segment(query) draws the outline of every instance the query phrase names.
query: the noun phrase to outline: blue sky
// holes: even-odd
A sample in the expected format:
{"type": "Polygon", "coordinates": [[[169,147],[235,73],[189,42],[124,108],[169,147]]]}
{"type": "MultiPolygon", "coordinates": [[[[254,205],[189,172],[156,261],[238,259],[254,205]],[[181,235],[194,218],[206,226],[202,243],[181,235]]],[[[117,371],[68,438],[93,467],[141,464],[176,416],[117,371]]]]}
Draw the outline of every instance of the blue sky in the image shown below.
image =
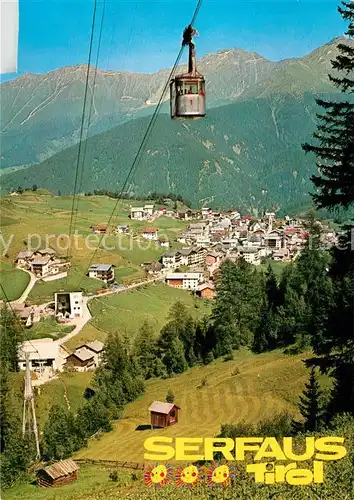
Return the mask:
{"type": "MultiPolygon", "coordinates": [[[[344,33],[346,26],[337,12],[338,0],[279,0],[270,2],[258,0],[204,0],[196,24],[201,36],[197,39],[197,57],[222,49],[234,47],[256,52],[271,60],[302,56],[333,38],[344,33]]],[[[102,41],[98,67],[102,69],[108,69],[141,72],[153,72],[172,65],[179,50],[182,31],[189,22],[196,4],[195,0],[107,0],[102,41]]],[[[20,0],[19,71],[17,75],[3,75],[2,80],[13,78],[24,72],[42,73],[62,66],[87,63],[93,7],[93,0],[20,0]]],[[[104,0],[99,0],[98,4],[93,63],[96,56],[98,34],[104,0]]]]}

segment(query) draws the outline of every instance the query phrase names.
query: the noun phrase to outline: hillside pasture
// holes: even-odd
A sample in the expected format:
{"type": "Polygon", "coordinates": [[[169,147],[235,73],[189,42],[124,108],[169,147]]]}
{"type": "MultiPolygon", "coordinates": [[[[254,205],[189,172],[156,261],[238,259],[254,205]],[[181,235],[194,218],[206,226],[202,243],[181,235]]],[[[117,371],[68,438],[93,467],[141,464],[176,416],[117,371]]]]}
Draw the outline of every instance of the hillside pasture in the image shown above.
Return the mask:
{"type": "Polygon", "coordinates": [[[161,328],[168,320],[169,310],[175,302],[180,301],[184,303],[191,314],[196,318],[210,311],[210,302],[193,297],[191,293],[180,289],[176,289],[160,283],[144,285],[138,288],[109,296],[92,299],[88,304],[93,318],[85,325],[80,334],[69,340],[66,346],[71,349],[83,342],[91,340],[93,335],[98,332],[99,338],[104,338],[110,332],[120,332],[129,339],[133,339],[144,320],[148,320],[157,334],[161,328]]]}
{"type": "Polygon", "coordinates": [[[126,406],[123,418],[114,424],[114,430],[89,443],[88,447],[79,451],[75,456],[81,458],[121,460],[144,462],[144,440],[150,436],[211,437],[219,433],[221,424],[245,421],[255,423],[266,418],[271,418],[282,412],[288,412],[293,415],[297,414],[296,402],[308,378],[308,374],[302,360],[306,358],[306,353],[290,356],[285,355],[278,351],[259,355],[255,355],[247,351],[237,351],[232,361],[225,362],[220,359],[207,366],[195,367],[179,376],[164,380],[147,381],[145,394],[126,406]],[[154,400],[164,401],[169,388],[175,394],[175,403],[181,407],[178,424],[165,429],[153,430],[148,429],[150,423],[148,408],[154,400]],[[237,376],[232,374],[237,367],[240,372],[237,376]],[[206,378],[206,385],[201,388],[201,381],[206,378]],[[137,430],[140,426],[146,426],[147,430],[137,430]]]}
{"type": "MultiPolygon", "coordinates": [[[[30,280],[30,275],[26,272],[22,270],[15,268],[10,264],[1,262],[0,265],[0,282],[4,290],[8,300],[13,301],[18,299],[22,294],[28,285],[30,280]]],[[[0,300],[4,300],[6,298],[1,287],[0,290],[0,300]]]]}

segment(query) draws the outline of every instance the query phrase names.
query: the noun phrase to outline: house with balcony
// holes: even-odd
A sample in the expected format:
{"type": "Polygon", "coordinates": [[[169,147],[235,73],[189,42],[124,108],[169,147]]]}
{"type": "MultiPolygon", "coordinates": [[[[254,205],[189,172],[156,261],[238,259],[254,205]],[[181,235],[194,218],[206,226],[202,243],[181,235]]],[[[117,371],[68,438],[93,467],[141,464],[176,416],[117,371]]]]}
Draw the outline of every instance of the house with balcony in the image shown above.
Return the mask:
{"type": "Polygon", "coordinates": [[[45,248],[34,252],[28,251],[21,251],[17,256],[15,260],[17,267],[31,271],[37,278],[42,278],[58,274],[67,271],[70,266],[69,262],[56,256],[56,251],[50,248],[45,248]]]}
{"type": "Polygon", "coordinates": [[[142,207],[132,207],[130,210],[130,218],[132,219],[139,220],[143,220],[145,219],[145,215],[144,208],[142,207]]]}
{"type": "Polygon", "coordinates": [[[203,274],[199,272],[190,272],[182,273],[176,272],[178,273],[170,273],[166,275],[165,282],[170,286],[187,290],[197,290],[199,285],[203,282],[203,274]]]}
{"type": "Polygon", "coordinates": [[[88,276],[91,278],[97,279],[101,280],[107,284],[113,283],[115,279],[115,273],[114,268],[116,267],[112,264],[92,264],[89,269],[88,272],[88,276]]]}
{"type": "Polygon", "coordinates": [[[181,256],[179,252],[177,251],[172,251],[170,252],[166,252],[162,257],[162,264],[164,268],[171,269],[176,269],[181,263],[181,256]]]}

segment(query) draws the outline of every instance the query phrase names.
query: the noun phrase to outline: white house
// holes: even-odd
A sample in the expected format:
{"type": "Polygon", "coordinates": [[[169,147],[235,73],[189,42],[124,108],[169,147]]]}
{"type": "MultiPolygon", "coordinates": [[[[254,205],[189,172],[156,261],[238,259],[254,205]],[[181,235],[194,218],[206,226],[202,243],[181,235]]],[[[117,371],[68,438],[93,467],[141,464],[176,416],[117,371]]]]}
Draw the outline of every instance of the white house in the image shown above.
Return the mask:
{"type": "Polygon", "coordinates": [[[162,263],[163,267],[169,269],[173,269],[177,268],[180,264],[181,260],[181,256],[179,252],[177,251],[172,251],[170,252],[166,252],[162,257],[162,263]]]}
{"type": "Polygon", "coordinates": [[[77,292],[58,292],[54,294],[55,300],[55,314],[62,317],[71,318],[82,317],[83,309],[83,296],[81,291],[77,292]]]}
{"type": "Polygon", "coordinates": [[[254,265],[259,265],[260,263],[260,255],[259,248],[255,247],[239,247],[238,250],[240,256],[244,258],[246,262],[247,262],[254,265]]]}
{"type": "Polygon", "coordinates": [[[56,341],[51,338],[45,338],[41,339],[38,339],[22,342],[19,347],[18,352],[18,365],[20,370],[26,370],[26,352],[29,356],[29,366],[30,370],[38,373],[44,376],[51,377],[56,370],[62,371],[67,354],[56,341]]]}
{"type": "Polygon", "coordinates": [[[149,227],[151,228],[146,228],[142,229],[142,234],[143,238],[150,240],[157,240],[158,238],[157,234],[158,230],[155,228],[149,227]]]}
{"type": "Polygon", "coordinates": [[[203,273],[197,272],[187,272],[185,273],[173,273],[167,274],[165,280],[168,285],[171,286],[188,290],[197,290],[199,285],[203,282],[203,273]]]}
{"type": "Polygon", "coordinates": [[[148,204],[144,206],[144,215],[147,216],[153,216],[154,212],[154,205],[152,204],[148,204]]]}
{"type": "Polygon", "coordinates": [[[130,209],[130,213],[131,219],[143,220],[145,217],[144,208],[140,207],[133,207],[130,209]]]}
{"type": "Polygon", "coordinates": [[[106,284],[113,283],[115,278],[115,274],[114,270],[115,266],[112,264],[92,264],[89,269],[88,271],[88,275],[90,278],[99,279],[106,283],[106,284]]]}

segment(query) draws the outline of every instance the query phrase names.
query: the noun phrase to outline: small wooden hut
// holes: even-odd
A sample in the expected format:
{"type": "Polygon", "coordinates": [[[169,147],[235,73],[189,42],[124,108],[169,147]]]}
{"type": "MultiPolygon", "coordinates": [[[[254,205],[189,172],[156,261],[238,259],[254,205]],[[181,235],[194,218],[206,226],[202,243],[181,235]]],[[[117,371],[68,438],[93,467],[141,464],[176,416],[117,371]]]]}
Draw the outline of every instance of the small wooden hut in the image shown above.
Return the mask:
{"type": "Polygon", "coordinates": [[[181,410],[176,404],[156,401],[152,403],[149,409],[151,416],[151,427],[163,428],[178,423],[178,410],[181,410]]]}
{"type": "Polygon", "coordinates": [[[46,487],[51,487],[64,485],[69,483],[77,479],[78,475],[79,466],[71,459],[66,459],[68,460],[63,460],[43,468],[37,471],[37,481],[38,485],[46,487]]]}

